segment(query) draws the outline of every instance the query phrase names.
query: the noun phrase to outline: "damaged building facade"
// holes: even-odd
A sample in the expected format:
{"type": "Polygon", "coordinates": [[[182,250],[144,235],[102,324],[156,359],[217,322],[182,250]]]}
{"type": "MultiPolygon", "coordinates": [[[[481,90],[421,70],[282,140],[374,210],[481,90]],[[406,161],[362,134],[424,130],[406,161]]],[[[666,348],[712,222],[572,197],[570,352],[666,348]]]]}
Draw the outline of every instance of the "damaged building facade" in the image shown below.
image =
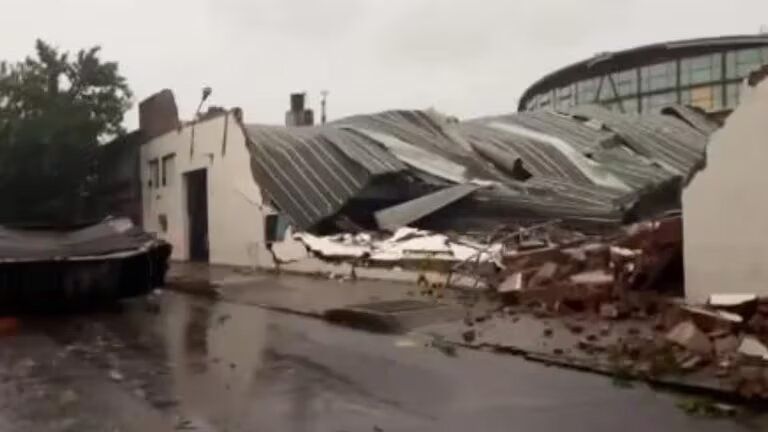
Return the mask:
{"type": "Polygon", "coordinates": [[[141,104],[140,164],[144,228],[173,244],[173,259],[206,261],[219,264],[316,272],[339,267],[339,261],[354,262],[341,271],[355,273],[354,266],[365,267],[378,260],[391,266],[407,257],[429,257],[453,263],[484,255],[478,241],[457,241],[455,233],[486,240],[501,231],[552,223],[579,231],[598,232],[680,209],[679,195],[682,182],[701,161],[708,136],[717,127],[696,110],[672,105],[640,116],[620,114],[597,106],[580,106],[558,111],[526,112],[461,122],[433,111],[393,111],[350,117],[319,126],[284,127],[249,124],[239,110],[211,110],[193,122],[179,122],[172,94],[163,91],[141,104]]]}

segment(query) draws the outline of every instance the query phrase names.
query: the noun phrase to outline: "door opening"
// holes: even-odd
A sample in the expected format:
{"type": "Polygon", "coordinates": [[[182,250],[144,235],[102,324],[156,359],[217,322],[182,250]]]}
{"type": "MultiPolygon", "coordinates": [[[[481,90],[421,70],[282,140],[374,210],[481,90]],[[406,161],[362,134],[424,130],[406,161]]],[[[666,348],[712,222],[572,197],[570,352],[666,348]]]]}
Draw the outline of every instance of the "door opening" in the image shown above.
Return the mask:
{"type": "Polygon", "coordinates": [[[185,174],[188,224],[189,254],[190,261],[198,261],[207,262],[209,258],[208,225],[207,174],[206,169],[199,169],[185,174]]]}

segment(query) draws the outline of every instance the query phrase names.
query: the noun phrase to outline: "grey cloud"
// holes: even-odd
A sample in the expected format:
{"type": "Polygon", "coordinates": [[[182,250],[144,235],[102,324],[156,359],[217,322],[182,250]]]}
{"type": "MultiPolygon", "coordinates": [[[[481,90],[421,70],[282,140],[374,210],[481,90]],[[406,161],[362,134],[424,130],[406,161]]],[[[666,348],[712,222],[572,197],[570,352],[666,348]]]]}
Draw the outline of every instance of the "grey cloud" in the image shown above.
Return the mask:
{"type": "MultiPolygon", "coordinates": [[[[516,100],[528,85],[550,71],[599,52],[671,39],[723,34],[756,32],[768,14],[768,3],[764,0],[739,0],[725,8],[724,3],[695,0],[538,0],[534,1],[486,0],[135,0],[119,2],[100,0],[3,0],[4,13],[0,15],[0,45],[3,59],[14,60],[31,52],[36,36],[70,50],[97,44],[104,46],[104,56],[119,63],[139,99],[167,86],[176,91],[182,113],[188,116],[194,111],[202,85],[214,87],[213,104],[243,107],[250,122],[280,123],[287,104],[287,92],[307,89],[315,106],[321,89],[331,90],[330,110],[332,117],[395,108],[421,108],[431,106],[463,118],[514,110],[516,100]]],[[[135,125],[135,112],[126,123],[135,125]]]]}

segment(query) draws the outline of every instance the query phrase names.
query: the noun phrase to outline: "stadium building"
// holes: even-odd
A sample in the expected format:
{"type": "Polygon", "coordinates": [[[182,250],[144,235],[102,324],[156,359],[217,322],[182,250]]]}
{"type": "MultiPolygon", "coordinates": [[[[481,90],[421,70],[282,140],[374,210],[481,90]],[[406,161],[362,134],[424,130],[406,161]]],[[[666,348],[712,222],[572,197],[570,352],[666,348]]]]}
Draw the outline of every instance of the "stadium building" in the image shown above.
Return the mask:
{"type": "Polygon", "coordinates": [[[700,108],[713,115],[726,115],[738,104],[741,83],[750,73],[764,65],[768,65],[768,34],[718,37],[659,43],[617,52],[601,53],[592,58],[570,65],[549,74],[530,86],[521,97],[518,109],[522,111],[549,108],[565,108],[576,105],[598,103],[618,111],[628,113],[644,112],[672,103],[680,103],[700,108]]]}

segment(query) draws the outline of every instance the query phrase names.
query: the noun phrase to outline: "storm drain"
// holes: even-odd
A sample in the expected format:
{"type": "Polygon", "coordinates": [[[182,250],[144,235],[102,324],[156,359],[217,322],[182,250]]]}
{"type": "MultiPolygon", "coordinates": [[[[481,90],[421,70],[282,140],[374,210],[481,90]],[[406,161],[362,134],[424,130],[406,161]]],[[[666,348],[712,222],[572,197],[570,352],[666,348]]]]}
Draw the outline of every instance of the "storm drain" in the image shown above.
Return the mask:
{"type": "Polygon", "coordinates": [[[339,324],[375,332],[388,333],[404,333],[414,328],[434,323],[461,319],[463,315],[462,307],[418,300],[395,300],[354,305],[329,310],[325,312],[325,318],[330,321],[339,324]]]}

